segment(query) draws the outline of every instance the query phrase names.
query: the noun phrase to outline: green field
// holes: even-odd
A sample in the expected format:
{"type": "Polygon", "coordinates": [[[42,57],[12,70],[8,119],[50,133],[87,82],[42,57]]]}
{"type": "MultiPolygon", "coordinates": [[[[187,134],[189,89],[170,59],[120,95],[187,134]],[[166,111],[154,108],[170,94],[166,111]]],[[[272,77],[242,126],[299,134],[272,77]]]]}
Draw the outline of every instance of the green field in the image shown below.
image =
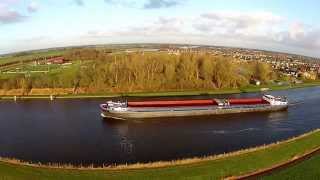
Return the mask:
{"type": "Polygon", "coordinates": [[[7,72],[4,72],[0,73],[0,79],[6,79],[15,78],[21,76],[36,77],[45,75],[47,77],[51,77],[57,75],[66,75],[71,74],[78,70],[83,65],[85,65],[90,62],[81,63],[80,61],[73,61],[72,64],[66,65],[51,64],[49,65],[34,65],[33,63],[25,64],[22,67],[20,64],[19,68],[10,68],[5,71],[7,72]]]}
{"type": "Polygon", "coordinates": [[[264,179],[269,180],[277,179],[286,180],[290,180],[294,179],[298,180],[302,179],[309,180],[316,179],[320,179],[320,154],[317,155],[312,157],[298,164],[288,168],[275,173],[269,176],[262,178],[264,179]]]}
{"type": "Polygon", "coordinates": [[[52,50],[50,51],[40,52],[28,53],[24,55],[12,55],[0,58],[0,65],[3,64],[11,62],[16,62],[27,60],[29,60],[42,57],[54,56],[58,56],[63,54],[65,52],[61,50],[52,50]]]}
{"type": "Polygon", "coordinates": [[[114,169],[96,170],[77,170],[55,169],[41,168],[10,164],[4,162],[0,163],[0,176],[3,179],[80,179],[134,179],[138,180],[145,179],[213,179],[219,179],[226,177],[241,175],[249,172],[253,172],[259,169],[267,168],[279,163],[282,163],[292,159],[292,158],[303,154],[320,146],[320,132],[319,130],[296,139],[267,147],[235,154],[210,160],[205,160],[195,163],[180,165],[172,165],[165,167],[161,167],[145,168],[149,165],[145,165],[146,167],[138,169],[124,169],[118,170],[114,169]]]}

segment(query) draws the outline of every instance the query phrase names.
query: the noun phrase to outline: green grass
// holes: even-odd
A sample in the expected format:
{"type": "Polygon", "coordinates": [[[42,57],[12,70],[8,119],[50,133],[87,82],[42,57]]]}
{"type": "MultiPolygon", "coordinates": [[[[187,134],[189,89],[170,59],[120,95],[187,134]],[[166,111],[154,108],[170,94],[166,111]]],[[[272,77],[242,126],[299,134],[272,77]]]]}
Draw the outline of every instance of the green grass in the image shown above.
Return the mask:
{"type": "Polygon", "coordinates": [[[35,66],[31,64],[29,64],[25,65],[25,66],[21,68],[21,70],[26,71],[48,71],[48,70],[50,71],[61,68],[63,66],[59,65],[52,64],[50,65],[39,65],[35,66]]]}
{"type": "Polygon", "coordinates": [[[220,158],[191,164],[156,168],[112,170],[74,170],[52,169],[39,168],[8,164],[9,163],[0,163],[0,177],[7,180],[16,179],[111,179],[132,179],[136,180],[147,179],[209,179],[219,179],[225,177],[233,176],[255,171],[256,170],[269,167],[273,165],[287,161],[298,155],[301,155],[308,151],[320,146],[320,131],[316,131],[312,133],[297,139],[268,147],[240,154],[220,158]]]}
{"type": "Polygon", "coordinates": [[[312,87],[316,86],[320,86],[320,81],[318,80],[316,81],[308,81],[304,83],[298,84],[280,85],[271,84],[267,85],[259,86],[250,86],[239,89],[244,93],[251,92],[256,92],[261,90],[261,88],[267,88],[271,90],[284,90],[297,88],[312,87]]]}
{"type": "Polygon", "coordinates": [[[16,74],[4,74],[0,73],[0,80],[6,80],[11,78],[15,78],[20,75],[16,74]]]}
{"type": "Polygon", "coordinates": [[[28,60],[40,57],[54,56],[58,56],[63,54],[65,52],[62,50],[49,50],[51,51],[43,52],[34,52],[27,55],[19,56],[11,56],[0,58],[0,65],[3,64],[11,62],[21,61],[28,60]]]}
{"type": "Polygon", "coordinates": [[[33,63],[26,64],[22,66],[19,66],[19,70],[15,68],[7,69],[7,71],[15,72],[17,73],[0,73],[0,79],[7,80],[7,79],[19,77],[24,76],[24,74],[18,72],[23,72],[27,73],[30,77],[36,77],[43,76],[52,77],[57,75],[66,74],[66,75],[71,74],[78,70],[83,63],[81,65],[80,61],[73,61],[71,65],[59,65],[55,64],[47,65],[40,65],[34,66],[33,63]],[[33,71],[41,71],[39,72],[31,72],[33,71]],[[49,72],[45,72],[48,71],[49,69],[49,72]]]}
{"type": "Polygon", "coordinates": [[[320,179],[320,154],[317,155],[312,157],[298,164],[283,170],[276,172],[269,176],[263,178],[263,179],[268,180],[276,179],[287,180],[292,180],[294,179],[299,180],[304,179],[308,180],[315,179],[320,179]]]}

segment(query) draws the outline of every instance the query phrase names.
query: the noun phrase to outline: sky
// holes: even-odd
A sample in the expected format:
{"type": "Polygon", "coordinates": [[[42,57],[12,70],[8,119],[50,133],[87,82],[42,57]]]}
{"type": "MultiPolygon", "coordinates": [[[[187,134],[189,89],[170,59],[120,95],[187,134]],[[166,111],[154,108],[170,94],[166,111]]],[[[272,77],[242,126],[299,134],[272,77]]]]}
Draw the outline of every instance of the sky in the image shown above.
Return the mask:
{"type": "Polygon", "coordinates": [[[285,52],[320,57],[320,15],[319,10],[320,0],[0,0],[0,54],[29,50],[78,45],[86,45],[120,43],[180,43],[239,47],[261,49],[285,52]]]}

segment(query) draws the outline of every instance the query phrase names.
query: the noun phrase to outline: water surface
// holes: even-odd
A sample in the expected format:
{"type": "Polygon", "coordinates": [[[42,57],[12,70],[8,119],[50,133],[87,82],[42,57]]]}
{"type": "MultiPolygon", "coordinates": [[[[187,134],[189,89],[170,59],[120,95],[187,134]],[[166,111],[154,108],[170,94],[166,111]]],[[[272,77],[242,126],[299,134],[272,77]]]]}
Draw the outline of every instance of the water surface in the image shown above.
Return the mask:
{"type": "MultiPolygon", "coordinates": [[[[106,99],[64,100],[49,101],[44,100],[20,101],[16,102],[10,101],[0,101],[0,156],[21,159],[27,161],[47,163],[67,163],[87,165],[92,164],[96,165],[159,161],[218,154],[270,143],[296,136],[311,130],[320,128],[320,113],[319,109],[320,99],[320,87],[270,92],[274,95],[286,95],[293,104],[288,111],[268,113],[256,113],[190,118],[167,118],[163,119],[126,121],[106,120],[101,119],[98,105],[106,99]]],[[[260,95],[258,92],[257,93],[243,94],[192,97],[197,98],[255,97],[260,95]]],[[[171,99],[169,98],[154,98],[158,99],[171,99]]]]}

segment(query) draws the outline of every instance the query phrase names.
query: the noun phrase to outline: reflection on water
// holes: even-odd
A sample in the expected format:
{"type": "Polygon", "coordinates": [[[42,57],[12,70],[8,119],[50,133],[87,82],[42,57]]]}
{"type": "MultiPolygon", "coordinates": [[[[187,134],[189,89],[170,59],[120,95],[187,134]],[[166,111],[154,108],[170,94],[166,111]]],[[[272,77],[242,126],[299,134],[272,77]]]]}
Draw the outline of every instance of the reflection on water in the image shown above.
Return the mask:
{"type": "Polygon", "coordinates": [[[114,129],[117,131],[117,134],[119,138],[120,153],[124,158],[128,157],[132,155],[134,151],[134,147],[133,140],[130,139],[130,137],[128,137],[129,129],[129,125],[124,121],[122,121],[111,119],[107,121],[101,119],[101,123],[102,122],[104,126],[113,128],[114,129]]]}
{"type": "Polygon", "coordinates": [[[121,140],[120,144],[121,146],[121,153],[128,155],[132,154],[133,152],[133,146],[132,141],[129,140],[125,137],[124,136],[121,140]]]}
{"type": "Polygon", "coordinates": [[[269,113],[268,116],[268,120],[272,122],[282,121],[288,119],[288,111],[279,111],[281,112],[277,112],[269,113]]]}
{"type": "MultiPolygon", "coordinates": [[[[274,92],[270,94],[285,96],[289,98],[291,105],[287,111],[268,113],[256,113],[210,116],[206,117],[171,118],[147,120],[124,121],[114,120],[102,120],[99,115],[98,104],[103,103],[106,99],[80,100],[58,100],[53,102],[45,101],[20,101],[16,103],[8,101],[0,101],[0,156],[18,158],[26,161],[81,164],[95,164],[99,165],[106,164],[145,162],[176,159],[217,154],[270,143],[289,138],[320,127],[320,114],[318,108],[320,100],[320,88],[308,88],[274,92]]],[[[261,95],[261,93],[240,94],[196,97],[201,98],[253,97],[261,95]]],[[[180,99],[180,96],[173,99],[180,99]]]]}
{"type": "Polygon", "coordinates": [[[237,130],[233,131],[219,130],[215,130],[211,131],[212,133],[217,134],[234,134],[248,132],[254,131],[258,131],[261,129],[257,128],[249,128],[245,129],[237,130]]]}

